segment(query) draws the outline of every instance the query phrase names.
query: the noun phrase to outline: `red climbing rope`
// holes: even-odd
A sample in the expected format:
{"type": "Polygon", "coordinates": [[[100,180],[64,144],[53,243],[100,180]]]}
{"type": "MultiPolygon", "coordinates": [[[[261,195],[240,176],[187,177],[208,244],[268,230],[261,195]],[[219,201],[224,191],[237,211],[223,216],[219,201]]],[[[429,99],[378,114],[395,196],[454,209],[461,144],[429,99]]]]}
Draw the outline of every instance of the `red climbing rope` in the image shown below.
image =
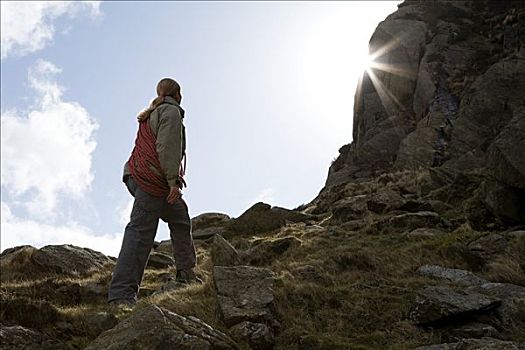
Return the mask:
{"type": "Polygon", "coordinates": [[[146,192],[154,196],[161,197],[165,197],[170,193],[170,188],[167,182],[166,177],[161,167],[158,154],[156,150],[156,138],[150,127],[147,119],[139,123],[139,128],[135,142],[135,145],[128,163],[131,175],[141,189],[146,192]]]}

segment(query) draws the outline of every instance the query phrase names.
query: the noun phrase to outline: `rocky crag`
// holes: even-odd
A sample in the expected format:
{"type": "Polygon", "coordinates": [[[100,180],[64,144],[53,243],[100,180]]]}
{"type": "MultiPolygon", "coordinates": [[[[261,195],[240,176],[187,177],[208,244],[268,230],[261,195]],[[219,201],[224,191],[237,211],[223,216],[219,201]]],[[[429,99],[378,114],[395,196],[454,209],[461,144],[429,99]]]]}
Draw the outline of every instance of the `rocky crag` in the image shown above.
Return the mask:
{"type": "Polygon", "coordinates": [[[356,96],[353,143],[342,147],[330,169],[326,185],[314,200],[293,210],[257,203],[235,219],[219,213],[206,213],[193,219],[193,232],[198,252],[198,275],[205,281],[202,285],[183,286],[174,281],[174,263],[170,241],[158,242],[152,251],[139,294],[140,301],[133,310],[107,308],[107,289],[115,259],[89,249],[67,245],[38,248],[25,246],[8,249],[1,254],[0,343],[2,349],[369,349],[470,350],[525,349],[525,154],[525,50],[524,46],[525,4],[521,1],[406,1],[377,28],[369,45],[377,63],[364,76],[356,96]]]}

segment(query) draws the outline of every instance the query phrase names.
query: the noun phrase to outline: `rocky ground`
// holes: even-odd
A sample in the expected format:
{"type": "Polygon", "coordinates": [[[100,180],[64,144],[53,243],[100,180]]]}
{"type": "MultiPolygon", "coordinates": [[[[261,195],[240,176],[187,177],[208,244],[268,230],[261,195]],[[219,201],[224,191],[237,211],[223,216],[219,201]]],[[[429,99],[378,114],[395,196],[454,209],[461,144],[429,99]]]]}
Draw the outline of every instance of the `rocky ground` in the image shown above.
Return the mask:
{"type": "Polygon", "coordinates": [[[522,1],[479,1],[406,1],[378,27],[371,40],[371,50],[389,47],[376,61],[391,66],[387,71],[375,67],[376,81],[366,74],[356,96],[353,142],[341,148],[339,157],[332,164],[325,187],[314,200],[293,210],[257,203],[236,219],[220,213],[207,213],[193,219],[193,233],[198,251],[198,273],[204,284],[184,286],[174,282],[175,271],[170,241],[159,242],[152,251],[140,291],[140,301],[132,311],[107,307],[107,289],[115,259],[91,250],[73,246],[19,247],[1,253],[0,342],[5,349],[352,349],[486,350],[497,349],[525,349],[525,204],[525,103],[523,92],[525,88],[525,7],[522,1]]]}
{"type": "Polygon", "coordinates": [[[223,214],[203,214],[193,220],[199,260],[198,274],[205,280],[203,285],[182,286],[173,281],[174,271],[170,241],[160,242],[153,251],[140,292],[140,302],[132,312],[110,309],[106,303],[107,287],[115,260],[93,251],[72,246],[21,247],[4,251],[0,258],[2,270],[1,307],[1,341],[12,349],[103,349],[186,349],[365,349],[430,349],[520,349],[525,343],[525,226],[488,230],[476,230],[466,221],[453,216],[457,209],[420,191],[425,174],[398,172],[322,192],[316,200],[293,211],[258,203],[234,220],[223,214]],[[440,347],[424,347],[431,344],[447,344],[440,347]]]}

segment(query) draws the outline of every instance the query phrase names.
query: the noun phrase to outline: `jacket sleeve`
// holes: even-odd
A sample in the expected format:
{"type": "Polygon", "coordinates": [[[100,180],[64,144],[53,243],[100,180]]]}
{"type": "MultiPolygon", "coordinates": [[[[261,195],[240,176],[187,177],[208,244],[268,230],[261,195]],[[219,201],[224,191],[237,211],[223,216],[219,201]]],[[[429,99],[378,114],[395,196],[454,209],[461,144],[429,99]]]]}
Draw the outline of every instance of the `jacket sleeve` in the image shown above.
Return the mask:
{"type": "Polygon", "coordinates": [[[182,132],[183,128],[182,123],[182,117],[178,108],[169,106],[160,113],[156,144],[156,149],[159,156],[160,165],[166,176],[167,180],[169,186],[179,186],[179,169],[182,156],[182,132]]]}

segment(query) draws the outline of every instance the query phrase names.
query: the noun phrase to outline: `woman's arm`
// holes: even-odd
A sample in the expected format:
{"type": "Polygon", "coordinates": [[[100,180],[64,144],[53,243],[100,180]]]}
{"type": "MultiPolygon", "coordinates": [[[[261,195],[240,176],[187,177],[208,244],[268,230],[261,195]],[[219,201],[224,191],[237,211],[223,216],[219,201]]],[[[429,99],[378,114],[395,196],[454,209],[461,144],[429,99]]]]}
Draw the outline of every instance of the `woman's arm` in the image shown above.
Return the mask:
{"type": "Polygon", "coordinates": [[[165,174],[169,187],[179,187],[179,170],[182,157],[182,117],[180,111],[176,106],[168,105],[160,112],[156,143],[156,149],[158,154],[161,167],[165,174]]]}

